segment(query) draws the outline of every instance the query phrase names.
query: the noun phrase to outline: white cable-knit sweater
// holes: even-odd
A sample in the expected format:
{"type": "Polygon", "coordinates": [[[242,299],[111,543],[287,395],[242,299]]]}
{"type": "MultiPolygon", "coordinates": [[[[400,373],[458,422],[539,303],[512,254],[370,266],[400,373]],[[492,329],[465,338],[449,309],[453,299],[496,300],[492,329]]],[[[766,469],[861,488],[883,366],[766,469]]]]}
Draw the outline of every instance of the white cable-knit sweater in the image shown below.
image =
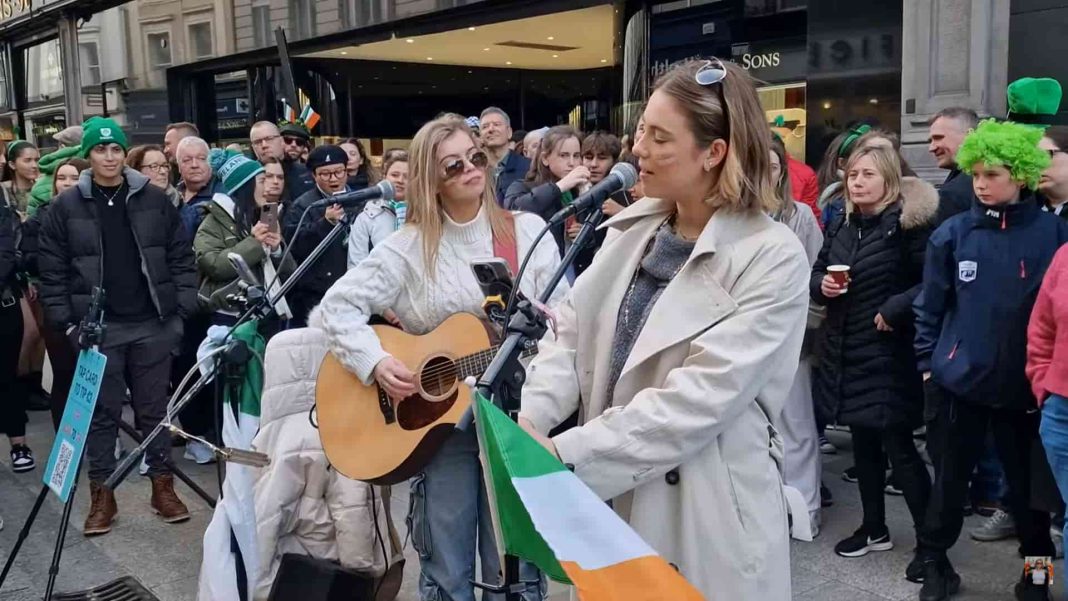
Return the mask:
{"type": "MultiPolygon", "coordinates": [[[[470,266],[472,260],[493,258],[492,230],[483,208],[472,221],[460,225],[446,216],[437,259],[435,278],[430,278],[424,265],[421,235],[413,225],[406,226],[374,248],[369,256],[335,283],[325,295],[309,325],[324,329],[330,349],[345,367],[367,384],[372,383],[374,367],[387,356],[374,332],[367,324],[370,316],[392,308],[406,332],[425,335],[454,313],[467,312],[481,317],[483,296],[470,266]]],[[[552,235],[546,235],[537,246],[519,287],[528,298],[537,298],[561,261],[552,235]]],[[[540,217],[527,213],[515,213],[515,226],[520,262],[545,223],[540,217]]],[[[555,289],[550,306],[565,298],[569,288],[565,278],[555,289]]]]}

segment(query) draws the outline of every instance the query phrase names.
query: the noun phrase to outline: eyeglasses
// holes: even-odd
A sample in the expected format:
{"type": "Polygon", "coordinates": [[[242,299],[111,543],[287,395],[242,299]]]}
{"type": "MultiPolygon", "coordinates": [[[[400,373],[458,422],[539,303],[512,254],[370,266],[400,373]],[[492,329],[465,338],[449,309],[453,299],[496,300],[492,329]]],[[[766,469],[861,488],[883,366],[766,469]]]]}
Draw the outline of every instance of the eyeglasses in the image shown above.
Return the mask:
{"type": "Polygon", "coordinates": [[[713,56],[712,58],[705,61],[695,74],[695,81],[702,86],[707,86],[722,82],[727,77],[727,70],[721,60],[713,56]]]}
{"type": "Polygon", "coordinates": [[[304,140],[297,137],[283,136],[283,140],[285,144],[290,145],[304,145],[304,140]]]}
{"type": "Polygon", "coordinates": [[[283,136],[276,134],[274,135],[270,135],[257,139],[253,139],[250,141],[253,146],[257,146],[266,143],[270,143],[278,139],[283,136]]]}
{"type": "Polygon", "coordinates": [[[443,164],[444,176],[446,180],[451,179],[460,175],[465,171],[465,161],[470,163],[473,166],[479,169],[483,169],[487,167],[488,163],[488,157],[485,152],[478,150],[470,154],[467,158],[457,157],[449,160],[443,164]]]}
{"type": "Polygon", "coordinates": [[[142,171],[153,171],[162,173],[171,171],[171,167],[169,163],[163,162],[165,163],[147,164],[143,164],[141,168],[142,171]]]}
{"type": "Polygon", "coordinates": [[[315,174],[316,176],[321,177],[328,179],[341,179],[345,178],[347,174],[346,170],[342,168],[343,169],[338,170],[328,171],[317,171],[315,174]]]}

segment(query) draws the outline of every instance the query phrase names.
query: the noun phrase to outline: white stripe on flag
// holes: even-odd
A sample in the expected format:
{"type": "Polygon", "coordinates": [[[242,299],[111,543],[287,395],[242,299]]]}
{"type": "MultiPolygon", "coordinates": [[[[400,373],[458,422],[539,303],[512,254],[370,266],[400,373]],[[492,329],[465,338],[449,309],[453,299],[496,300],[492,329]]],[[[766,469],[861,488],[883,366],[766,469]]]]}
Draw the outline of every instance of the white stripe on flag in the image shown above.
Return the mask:
{"type": "Polygon", "coordinates": [[[643,540],[609,507],[602,501],[571,472],[562,471],[531,478],[512,478],[513,483],[538,532],[553,551],[558,561],[572,561],[585,570],[594,570],[641,557],[658,555],[655,551],[643,540]]]}

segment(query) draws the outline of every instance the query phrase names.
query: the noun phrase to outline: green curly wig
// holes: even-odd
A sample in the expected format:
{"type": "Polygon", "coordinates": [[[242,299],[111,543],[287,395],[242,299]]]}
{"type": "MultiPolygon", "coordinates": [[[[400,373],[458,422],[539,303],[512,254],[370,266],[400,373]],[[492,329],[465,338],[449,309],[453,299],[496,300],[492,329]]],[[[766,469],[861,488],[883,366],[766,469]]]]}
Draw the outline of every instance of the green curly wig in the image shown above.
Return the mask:
{"type": "Polygon", "coordinates": [[[1013,179],[1024,183],[1032,190],[1036,188],[1043,171],[1049,167],[1051,160],[1047,153],[1037,147],[1043,135],[1043,130],[1012,122],[998,122],[992,118],[980,122],[977,128],[966,136],[956,156],[956,161],[961,170],[968,172],[978,163],[1004,166],[1009,170],[1013,179]]]}

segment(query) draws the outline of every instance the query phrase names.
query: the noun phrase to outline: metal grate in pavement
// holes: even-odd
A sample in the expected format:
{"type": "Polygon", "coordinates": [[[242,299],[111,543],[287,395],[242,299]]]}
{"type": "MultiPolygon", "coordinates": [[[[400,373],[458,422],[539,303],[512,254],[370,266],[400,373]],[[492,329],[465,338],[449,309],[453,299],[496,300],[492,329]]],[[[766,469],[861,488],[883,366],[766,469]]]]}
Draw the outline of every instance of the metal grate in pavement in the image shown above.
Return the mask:
{"type": "Polygon", "coordinates": [[[53,595],[53,601],[158,601],[160,600],[132,576],[127,576],[84,591],[62,593],[53,595]]]}

